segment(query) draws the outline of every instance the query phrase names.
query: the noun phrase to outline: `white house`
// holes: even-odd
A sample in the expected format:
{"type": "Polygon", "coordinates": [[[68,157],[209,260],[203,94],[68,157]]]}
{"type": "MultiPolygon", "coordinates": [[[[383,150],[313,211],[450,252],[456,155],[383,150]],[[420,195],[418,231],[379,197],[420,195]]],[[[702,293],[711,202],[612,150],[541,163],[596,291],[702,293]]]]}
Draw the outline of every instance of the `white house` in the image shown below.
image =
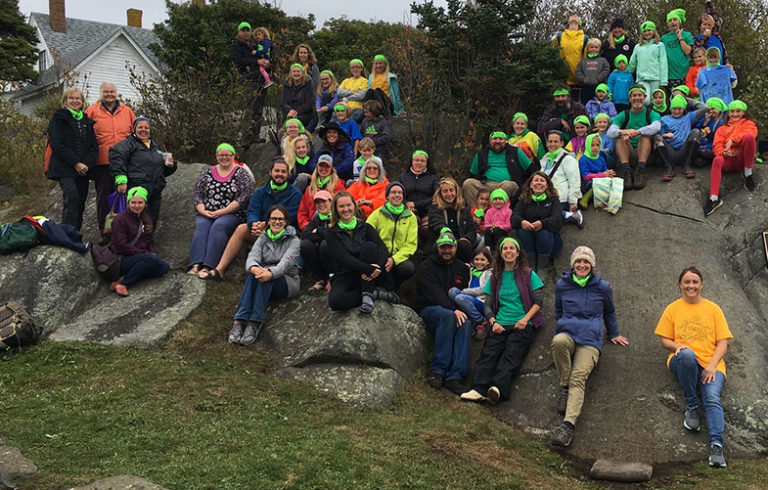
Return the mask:
{"type": "Polygon", "coordinates": [[[74,85],[82,89],[89,103],[93,103],[99,97],[99,85],[104,81],[110,81],[116,85],[120,99],[138,99],[138,95],[130,83],[130,66],[137,73],[152,77],[160,74],[160,63],[149,48],[149,44],[160,43],[159,39],[151,30],[141,28],[141,11],[128,9],[129,25],[125,26],[65,17],[64,0],[50,0],[51,14],[31,13],[28,23],[36,28],[39,41],[37,46],[40,56],[37,69],[41,74],[38,84],[29,84],[19,90],[6,94],[14,99],[19,110],[23,113],[31,115],[35,107],[42,103],[44,95],[50,91],[62,89],[63,76],[66,71],[75,74],[74,85]]]}

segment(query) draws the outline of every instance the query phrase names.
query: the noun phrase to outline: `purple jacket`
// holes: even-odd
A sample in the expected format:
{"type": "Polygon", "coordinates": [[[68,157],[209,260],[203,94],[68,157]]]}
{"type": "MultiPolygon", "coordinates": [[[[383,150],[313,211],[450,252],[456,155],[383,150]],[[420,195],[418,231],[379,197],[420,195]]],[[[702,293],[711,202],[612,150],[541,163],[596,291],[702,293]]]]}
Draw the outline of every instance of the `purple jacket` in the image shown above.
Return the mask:
{"type": "Polygon", "coordinates": [[[137,241],[132,246],[131,244],[138,232],[139,226],[145,226],[152,223],[148,215],[143,214],[143,219],[131,211],[127,210],[115,216],[112,225],[112,237],[110,246],[111,250],[117,254],[126,256],[144,253],[155,253],[155,246],[153,232],[143,230],[137,241]]]}
{"type": "MultiPolygon", "coordinates": [[[[527,268],[516,267],[514,270],[515,281],[522,300],[523,306],[527,313],[533,305],[533,293],[530,282],[532,269],[527,268]]],[[[491,310],[496,314],[499,308],[499,293],[501,285],[501,281],[497,281],[493,274],[491,277],[491,289],[492,293],[490,298],[490,302],[485,304],[490,305],[491,310]]],[[[540,327],[544,322],[544,318],[540,310],[531,320],[535,328],[540,327]]]]}

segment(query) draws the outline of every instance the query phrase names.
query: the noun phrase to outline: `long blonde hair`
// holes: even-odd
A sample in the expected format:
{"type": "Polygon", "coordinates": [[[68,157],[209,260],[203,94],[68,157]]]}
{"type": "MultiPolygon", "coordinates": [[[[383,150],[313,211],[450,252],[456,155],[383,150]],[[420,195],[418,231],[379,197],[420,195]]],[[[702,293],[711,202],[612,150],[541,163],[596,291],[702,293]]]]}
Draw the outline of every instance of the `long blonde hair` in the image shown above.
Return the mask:
{"type": "MultiPolygon", "coordinates": [[[[318,165],[316,164],[315,168],[312,174],[310,179],[310,183],[308,187],[308,191],[311,196],[313,196],[320,190],[317,183],[318,177],[318,165]]],[[[335,168],[331,165],[331,172],[329,180],[324,189],[334,195],[333,189],[334,190],[338,182],[339,178],[335,168]]]]}
{"type": "Polygon", "coordinates": [[[463,206],[463,199],[461,189],[456,180],[451,177],[442,177],[438,183],[433,197],[432,204],[436,205],[440,209],[444,209],[453,208],[459,211],[463,206]],[[454,187],[456,191],[456,198],[453,204],[446,203],[443,199],[440,190],[444,184],[450,185],[454,187]]]}
{"type": "MultiPolygon", "coordinates": [[[[309,151],[309,141],[306,136],[300,133],[298,136],[291,141],[288,141],[283,153],[283,157],[288,165],[289,167],[289,173],[292,173],[294,169],[296,160],[296,153],[295,148],[296,144],[299,140],[303,140],[307,145],[309,151]]],[[[290,137],[287,138],[290,140],[290,137]]]]}
{"type": "MultiPolygon", "coordinates": [[[[653,30],[654,34],[653,43],[657,45],[660,41],[660,37],[657,30],[653,30]]],[[[641,46],[645,44],[645,40],[642,34],[643,33],[641,33],[639,45],[641,46]]]]}
{"type": "MultiPolygon", "coordinates": [[[[329,75],[331,82],[328,88],[328,94],[335,94],[338,88],[338,83],[332,71],[330,70],[324,70],[320,72],[321,78],[324,73],[329,75]]],[[[323,88],[322,85],[322,80],[318,85],[316,91],[317,95],[322,95],[323,88]]]]}

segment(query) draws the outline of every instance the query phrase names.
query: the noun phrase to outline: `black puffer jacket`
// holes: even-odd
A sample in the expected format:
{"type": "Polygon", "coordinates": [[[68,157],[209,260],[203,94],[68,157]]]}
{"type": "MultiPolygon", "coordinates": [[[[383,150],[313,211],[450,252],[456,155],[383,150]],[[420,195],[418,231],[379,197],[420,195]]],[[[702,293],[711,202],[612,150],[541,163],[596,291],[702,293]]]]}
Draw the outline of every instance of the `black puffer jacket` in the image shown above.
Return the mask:
{"type": "Polygon", "coordinates": [[[162,191],[167,183],[165,177],[174,173],[178,166],[168,167],[164,165],[161,149],[151,139],[149,148],[137,137],[132,134],[109,149],[110,173],[113,177],[124,174],[128,179],[128,187],[140,186],[145,187],[151,195],[162,191]]]}
{"type": "Polygon", "coordinates": [[[296,118],[302,121],[305,125],[314,118],[315,106],[315,94],[310,80],[301,85],[294,85],[292,79],[284,83],[281,101],[282,112],[284,119],[290,110],[295,110],[297,114],[296,118]]]}
{"type": "Polygon", "coordinates": [[[98,144],[93,126],[94,122],[84,114],[80,121],[76,121],[67,109],[59,109],[54,114],[49,122],[48,131],[52,151],[46,176],[50,179],[57,179],[65,177],[74,177],[78,175],[74,167],[79,162],[84,164],[91,168],[95,166],[98,156],[98,144]]]}
{"type": "Polygon", "coordinates": [[[415,174],[409,169],[402,173],[399,180],[403,185],[406,193],[406,201],[412,201],[416,207],[416,214],[421,217],[426,216],[438,183],[438,176],[429,170],[420,174],[415,174]]]}

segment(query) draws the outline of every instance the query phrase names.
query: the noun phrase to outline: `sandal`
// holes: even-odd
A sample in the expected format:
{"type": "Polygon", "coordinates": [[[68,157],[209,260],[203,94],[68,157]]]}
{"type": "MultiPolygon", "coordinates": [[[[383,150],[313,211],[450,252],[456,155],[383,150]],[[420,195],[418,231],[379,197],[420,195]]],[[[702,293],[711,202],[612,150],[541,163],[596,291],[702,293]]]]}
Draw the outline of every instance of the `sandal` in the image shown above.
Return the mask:
{"type": "Polygon", "coordinates": [[[195,264],[188,268],[187,273],[188,274],[193,275],[197,275],[200,271],[200,264],[195,264]]]}
{"type": "Polygon", "coordinates": [[[219,282],[223,280],[223,275],[216,269],[206,269],[198,273],[198,278],[205,280],[213,279],[215,281],[219,282]]]}
{"type": "Polygon", "coordinates": [[[320,280],[316,282],[308,289],[309,294],[310,293],[314,293],[322,291],[326,289],[326,281],[324,280],[320,280]]]}

